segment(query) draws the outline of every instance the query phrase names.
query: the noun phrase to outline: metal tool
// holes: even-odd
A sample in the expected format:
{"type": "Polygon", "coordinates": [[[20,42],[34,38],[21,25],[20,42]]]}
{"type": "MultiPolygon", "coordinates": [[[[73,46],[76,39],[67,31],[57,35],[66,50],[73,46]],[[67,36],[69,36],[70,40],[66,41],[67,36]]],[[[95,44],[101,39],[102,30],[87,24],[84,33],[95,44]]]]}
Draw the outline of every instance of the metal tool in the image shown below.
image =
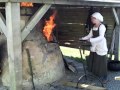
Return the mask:
{"type": "MultiPolygon", "coordinates": [[[[76,88],[77,86],[78,88],[79,83],[82,78],[85,78],[87,81],[88,78],[92,78],[98,80],[96,81],[100,82],[101,86],[104,87],[104,86],[101,80],[96,76],[89,72],[87,72],[85,62],[82,62],[84,73],[84,75],[80,76],[78,80],[76,88]]],[[[85,44],[86,43],[88,43],[84,40],[85,41],[82,40],[80,40],[79,43],[79,50],[82,61],[85,60],[83,58],[82,49],[81,51],[82,47],[81,49],[82,45],[84,48],[85,44]],[[80,44],[81,41],[82,41],[82,44],[80,44]]],[[[87,46],[89,45],[87,44],[86,44],[87,46]]]]}

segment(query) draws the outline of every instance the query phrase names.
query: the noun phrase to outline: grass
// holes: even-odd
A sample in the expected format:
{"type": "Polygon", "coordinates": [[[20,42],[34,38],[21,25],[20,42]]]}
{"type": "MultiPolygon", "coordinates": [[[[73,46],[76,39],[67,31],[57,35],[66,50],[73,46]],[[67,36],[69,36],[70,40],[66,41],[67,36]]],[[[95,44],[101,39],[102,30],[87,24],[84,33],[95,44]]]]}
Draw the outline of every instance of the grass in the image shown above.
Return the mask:
{"type": "MultiPolygon", "coordinates": [[[[73,60],[81,61],[82,59],[81,60],[79,49],[75,48],[66,47],[64,46],[60,46],[60,48],[64,56],[65,56],[72,59],[73,60]]],[[[83,59],[85,60],[87,58],[85,57],[89,55],[89,51],[87,50],[86,49],[84,54],[81,55],[83,55],[83,59]]],[[[114,55],[112,55],[112,60],[114,60],[114,55]]],[[[108,58],[110,56],[108,53],[108,58]]],[[[83,53],[83,49],[82,52],[83,53]]]]}
{"type": "MultiPolygon", "coordinates": [[[[65,47],[64,46],[60,46],[61,52],[62,50],[63,55],[74,60],[81,61],[82,59],[81,58],[79,49],[75,48],[65,47]]],[[[82,54],[83,56],[83,58],[85,61],[85,57],[89,55],[89,51],[85,50],[85,52],[86,53],[82,54]]],[[[83,49],[82,52],[83,53],[83,49]]]]}

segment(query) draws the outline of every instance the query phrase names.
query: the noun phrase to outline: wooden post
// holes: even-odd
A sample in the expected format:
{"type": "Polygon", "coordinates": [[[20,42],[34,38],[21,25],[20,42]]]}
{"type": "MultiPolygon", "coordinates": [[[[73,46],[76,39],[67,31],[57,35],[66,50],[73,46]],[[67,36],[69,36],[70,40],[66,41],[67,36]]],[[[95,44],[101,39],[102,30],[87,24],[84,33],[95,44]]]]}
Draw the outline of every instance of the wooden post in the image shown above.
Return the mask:
{"type": "Polygon", "coordinates": [[[112,10],[114,17],[116,24],[119,25],[120,24],[118,15],[117,14],[116,9],[114,8],[112,8],[112,10]]]}
{"type": "Polygon", "coordinates": [[[119,41],[118,43],[119,39],[119,26],[117,25],[115,29],[115,40],[114,45],[115,43],[114,48],[115,61],[116,59],[117,61],[119,56],[118,55],[119,49],[118,51],[119,45],[119,41]]]}
{"type": "MultiPolygon", "coordinates": [[[[119,24],[115,27],[117,27],[115,33],[115,51],[114,49],[115,53],[114,51],[115,55],[115,60],[120,60],[120,24],[119,24]]],[[[117,9],[117,14],[119,22],[120,22],[120,8],[117,9]]]]}
{"type": "MultiPolygon", "coordinates": [[[[120,25],[119,23],[118,27],[119,36],[118,45],[118,60],[120,60],[120,25]]],[[[118,8],[117,12],[118,14],[119,21],[120,23],[120,8],[118,8]]]]}
{"type": "Polygon", "coordinates": [[[19,3],[15,3],[7,2],[6,5],[6,19],[7,31],[8,29],[7,34],[7,41],[8,57],[9,67],[10,83],[10,90],[22,90],[22,54],[21,49],[22,51],[21,44],[21,37],[20,22],[20,5],[19,3]]]}

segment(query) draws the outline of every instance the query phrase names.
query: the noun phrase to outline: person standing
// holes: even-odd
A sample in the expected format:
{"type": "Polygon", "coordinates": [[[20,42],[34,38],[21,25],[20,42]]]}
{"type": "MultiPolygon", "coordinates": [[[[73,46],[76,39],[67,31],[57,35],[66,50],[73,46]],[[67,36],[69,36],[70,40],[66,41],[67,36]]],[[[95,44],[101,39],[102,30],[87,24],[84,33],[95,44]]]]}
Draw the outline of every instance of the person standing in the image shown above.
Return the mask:
{"type": "Polygon", "coordinates": [[[92,72],[95,75],[101,78],[102,78],[102,79],[105,83],[107,80],[107,57],[106,59],[107,51],[108,51],[107,44],[106,40],[105,35],[106,28],[104,24],[102,24],[103,20],[103,16],[98,12],[96,12],[92,14],[91,17],[91,21],[93,25],[93,26],[90,31],[88,35],[84,37],[80,38],[80,40],[86,40],[91,43],[90,52],[88,63],[88,71],[92,72]]]}

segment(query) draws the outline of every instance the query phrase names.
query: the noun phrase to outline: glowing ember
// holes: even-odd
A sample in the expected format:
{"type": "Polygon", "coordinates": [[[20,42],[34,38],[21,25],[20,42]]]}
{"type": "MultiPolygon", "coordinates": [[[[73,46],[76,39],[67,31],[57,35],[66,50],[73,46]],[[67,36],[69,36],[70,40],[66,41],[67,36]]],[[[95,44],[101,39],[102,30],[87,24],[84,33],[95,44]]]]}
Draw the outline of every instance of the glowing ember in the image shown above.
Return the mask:
{"type": "Polygon", "coordinates": [[[53,41],[53,39],[52,32],[54,28],[56,25],[54,22],[55,18],[57,12],[56,11],[53,13],[54,14],[50,16],[49,20],[47,20],[45,21],[45,25],[43,30],[43,34],[44,34],[47,40],[47,41],[51,42],[49,41],[53,41]]]}
{"type": "Polygon", "coordinates": [[[33,3],[31,2],[21,2],[21,5],[19,6],[24,7],[33,7],[33,3]]]}

